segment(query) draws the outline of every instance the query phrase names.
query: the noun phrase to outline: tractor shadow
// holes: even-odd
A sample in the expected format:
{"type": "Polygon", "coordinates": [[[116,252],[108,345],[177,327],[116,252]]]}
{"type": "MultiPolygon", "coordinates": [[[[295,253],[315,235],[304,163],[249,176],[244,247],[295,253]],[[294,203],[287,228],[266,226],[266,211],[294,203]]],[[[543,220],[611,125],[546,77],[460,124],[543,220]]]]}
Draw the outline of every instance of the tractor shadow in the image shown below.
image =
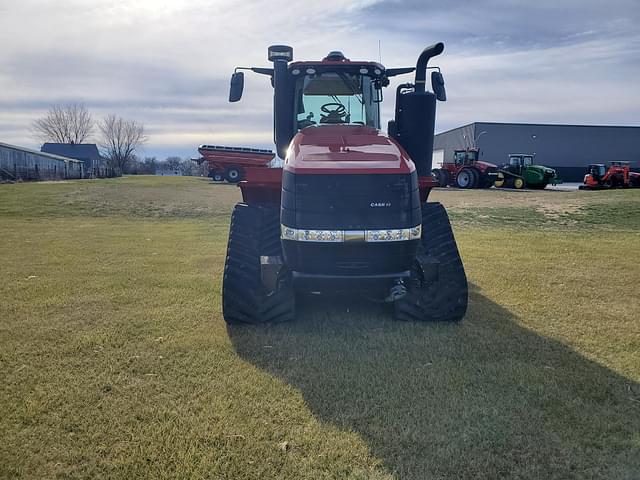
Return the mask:
{"type": "Polygon", "coordinates": [[[478,288],[471,286],[469,313],[461,324],[405,323],[394,321],[390,311],[382,306],[352,299],[311,298],[300,305],[297,322],[265,326],[231,326],[227,329],[239,356],[300,390],[310,411],[321,421],[358,434],[368,443],[372,455],[381,460],[386,471],[402,479],[447,478],[639,478],[640,474],[640,385],[573,352],[561,343],[540,336],[519,326],[514,315],[482,295],[478,288]]]}

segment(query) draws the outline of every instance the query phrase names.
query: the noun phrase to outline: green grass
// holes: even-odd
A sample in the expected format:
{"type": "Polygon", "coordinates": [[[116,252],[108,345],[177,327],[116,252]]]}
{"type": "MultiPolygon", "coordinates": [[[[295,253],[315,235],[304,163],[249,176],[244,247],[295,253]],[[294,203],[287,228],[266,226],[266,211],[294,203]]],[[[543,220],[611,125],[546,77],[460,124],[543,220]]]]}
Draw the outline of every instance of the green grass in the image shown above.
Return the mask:
{"type": "Polygon", "coordinates": [[[395,323],[388,309],[356,299],[305,300],[295,323],[257,327],[226,327],[221,317],[220,290],[230,210],[240,194],[235,187],[210,184],[202,179],[142,177],[59,183],[0,186],[0,299],[0,478],[190,478],[377,479],[576,478],[631,479],[640,477],[640,268],[640,192],[483,192],[435,191],[433,196],[449,207],[472,289],[469,313],[461,325],[395,323]]]}

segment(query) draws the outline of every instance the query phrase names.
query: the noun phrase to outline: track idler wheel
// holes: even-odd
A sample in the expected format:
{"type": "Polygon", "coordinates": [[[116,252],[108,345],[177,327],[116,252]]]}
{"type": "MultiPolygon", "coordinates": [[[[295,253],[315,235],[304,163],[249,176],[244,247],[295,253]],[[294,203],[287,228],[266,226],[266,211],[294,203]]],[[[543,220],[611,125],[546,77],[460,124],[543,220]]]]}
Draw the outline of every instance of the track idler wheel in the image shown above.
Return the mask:
{"type": "Polygon", "coordinates": [[[228,324],[245,323],[253,324],[293,320],[295,315],[295,298],[290,279],[285,270],[281,271],[273,287],[266,287],[262,281],[261,256],[275,257],[282,256],[279,214],[277,210],[246,205],[241,203],[236,205],[232,215],[224,273],[222,297],[224,319],[228,324]]]}
{"type": "Polygon", "coordinates": [[[422,236],[417,258],[410,282],[408,282],[406,295],[394,302],[395,315],[399,320],[414,321],[460,321],[466,313],[468,300],[468,286],[465,272],[446,211],[440,203],[427,203],[422,205],[422,236]]]}

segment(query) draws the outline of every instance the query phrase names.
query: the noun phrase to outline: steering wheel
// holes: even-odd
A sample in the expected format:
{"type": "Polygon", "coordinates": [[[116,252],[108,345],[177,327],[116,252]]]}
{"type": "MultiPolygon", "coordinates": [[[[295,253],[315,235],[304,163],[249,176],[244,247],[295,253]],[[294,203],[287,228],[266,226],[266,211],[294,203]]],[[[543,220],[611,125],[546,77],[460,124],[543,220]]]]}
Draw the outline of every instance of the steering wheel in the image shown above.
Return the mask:
{"type": "Polygon", "coordinates": [[[320,123],[343,123],[345,119],[344,118],[346,115],[346,110],[344,106],[340,103],[327,103],[321,106],[321,111],[328,115],[321,115],[320,123]]]}

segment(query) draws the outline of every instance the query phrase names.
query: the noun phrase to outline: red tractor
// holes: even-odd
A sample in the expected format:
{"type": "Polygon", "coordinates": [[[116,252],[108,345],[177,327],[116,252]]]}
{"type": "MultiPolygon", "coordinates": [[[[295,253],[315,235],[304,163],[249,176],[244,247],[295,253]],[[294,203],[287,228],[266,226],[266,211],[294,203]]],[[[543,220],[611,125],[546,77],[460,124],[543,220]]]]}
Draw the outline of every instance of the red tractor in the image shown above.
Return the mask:
{"type": "MultiPolygon", "coordinates": [[[[244,201],[236,205],[232,214],[222,290],[223,315],[227,323],[258,323],[283,321],[295,318],[296,297],[300,294],[356,293],[393,304],[397,319],[459,321],[467,310],[468,287],[465,272],[445,209],[438,203],[426,202],[430,191],[436,185],[431,173],[436,99],[445,100],[444,80],[439,70],[431,73],[432,92],[424,90],[428,60],[444,51],[442,42],[423,50],[415,67],[388,69],[376,62],[348,60],[341,52],[331,52],[321,61],[292,61],[293,49],[287,46],[271,46],[268,54],[274,68],[242,68],[270,77],[274,92],[274,118],[276,154],[285,161],[283,168],[246,168],[246,179],[239,183],[244,201]],[[415,71],[415,82],[402,84],[396,90],[395,119],[389,122],[389,136],[380,130],[380,105],[383,87],[388,86],[390,77],[415,71]]],[[[230,102],[240,100],[245,80],[239,67],[231,78],[230,102]]]]}
{"type": "Polygon", "coordinates": [[[454,154],[453,162],[443,162],[442,168],[435,168],[432,172],[437,182],[439,187],[445,187],[450,185],[465,189],[476,188],[491,188],[498,177],[497,166],[493,164],[479,160],[479,148],[455,149],[454,154]]]}
{"type": "Polygon", "coordinates": [[[578,188],[582,190],[597,190],[613,188],[627,188],[632,187],[636,188],[640,187],[640,173],[630,172],[630,162],[626,161],[611,161],[607,169],[604,164],[589,164],[588,171],[584,178],[584,184],[578,188]]]}

